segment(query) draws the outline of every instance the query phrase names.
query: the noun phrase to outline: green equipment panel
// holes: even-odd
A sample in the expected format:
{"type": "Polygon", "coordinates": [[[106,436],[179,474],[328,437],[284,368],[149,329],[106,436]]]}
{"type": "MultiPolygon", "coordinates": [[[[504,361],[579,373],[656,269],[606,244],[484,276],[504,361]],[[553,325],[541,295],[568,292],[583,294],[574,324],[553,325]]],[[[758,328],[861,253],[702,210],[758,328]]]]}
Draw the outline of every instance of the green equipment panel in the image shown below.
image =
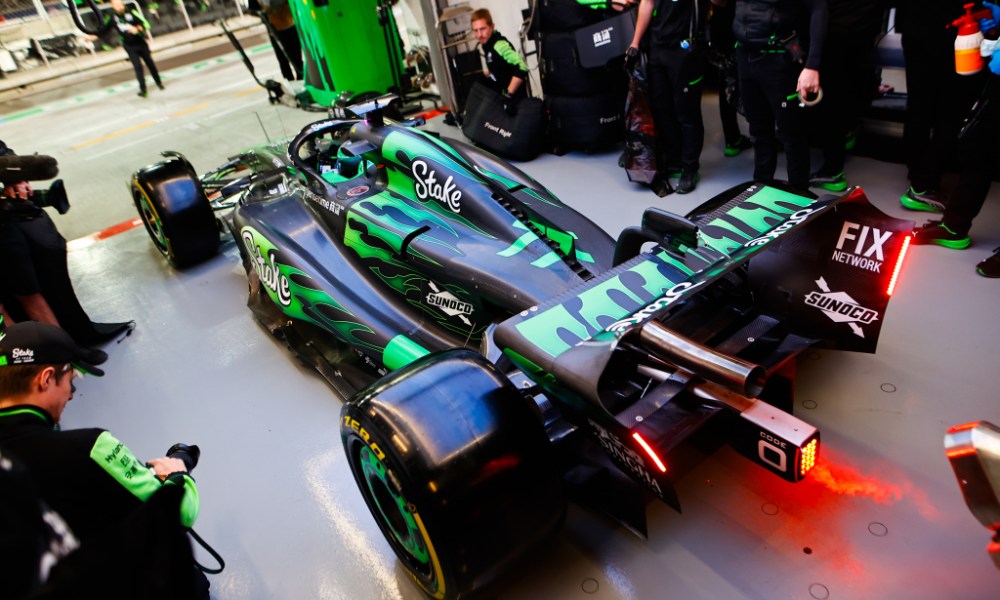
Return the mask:
{"type": "Polygon", "coordinates": [[[386,0],[289,0],[302,45],[305,63],[305,86],[316,103],[329,107],[340,92],[349,91],[359,94],[370,92],[384,93],[399,84],[394,78],[402,71],[403,53],[396,23],[386,0]]]}

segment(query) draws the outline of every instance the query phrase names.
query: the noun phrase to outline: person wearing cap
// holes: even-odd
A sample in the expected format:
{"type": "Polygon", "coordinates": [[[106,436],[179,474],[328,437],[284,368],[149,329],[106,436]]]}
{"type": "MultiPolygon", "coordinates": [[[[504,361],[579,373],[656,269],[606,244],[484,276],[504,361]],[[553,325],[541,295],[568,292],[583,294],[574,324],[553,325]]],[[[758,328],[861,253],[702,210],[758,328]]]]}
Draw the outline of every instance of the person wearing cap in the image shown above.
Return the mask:
{"type": "Polygon", "coordinates": [[[191,527],[199,514],[199,493],[182,460],[167,457],[157,458],[145,463],[136,458],[128,448],[107,430],[96,428],[60,430],[58,426],[62,413],[74,392],[73,379],[77,371],[100,377],[104,373],[98,366],[108,357],[103,351],[79,347],[66,332],[53,325],[36,322],[21,322],[8,327],[0,339],[0,446],[20,459],[26,466],[41,497],[63,517],[83,544],[124,519],[164,485],[182,486],[184,491],[179,518],[184,527],[191,527]]]}

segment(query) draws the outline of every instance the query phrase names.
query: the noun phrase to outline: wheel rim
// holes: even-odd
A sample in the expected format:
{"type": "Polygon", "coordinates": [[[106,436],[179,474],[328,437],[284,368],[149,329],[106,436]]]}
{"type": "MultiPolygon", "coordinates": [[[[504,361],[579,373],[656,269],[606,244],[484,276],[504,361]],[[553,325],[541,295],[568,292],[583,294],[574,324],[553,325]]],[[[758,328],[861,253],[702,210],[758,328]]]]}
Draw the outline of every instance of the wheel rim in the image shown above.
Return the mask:
{"type": "Polygon", "coordinates": [[[414,517],[412,505],[408,502],[386,466],[367,446],[362,446],[358,455],[363,480],[371,498],[378,510],[379,516],[384,526],[391,534],[397,545],[405,552],[411,569],[419,572],[426,577],[431,577],[433,572],[428,548],[419,525],[414,517]]]}
{"type": "Polygon", "coordinates": [[[168,241],[163,231],[161,222],[154,208],[146,197],[144,193],[135,194],[139,210],[140,216],[152,240],[160,252],[166,254],[168,251],[168,241]]]}

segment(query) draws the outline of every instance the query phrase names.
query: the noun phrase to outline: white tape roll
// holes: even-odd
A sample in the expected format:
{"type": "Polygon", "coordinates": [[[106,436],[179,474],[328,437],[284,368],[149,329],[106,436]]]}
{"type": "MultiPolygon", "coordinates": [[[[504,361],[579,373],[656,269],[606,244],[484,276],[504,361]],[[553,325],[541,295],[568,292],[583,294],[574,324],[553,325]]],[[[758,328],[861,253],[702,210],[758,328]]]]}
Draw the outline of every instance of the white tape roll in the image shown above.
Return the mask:
{"type": "Polygon", "coordinates": [[[811,107],[817,104],[822,100],[823,96],[823,91],[821,87],[817,91],[815,98],[811,100],[808,100],[801,95],[799,97],[800,106],[805,107],[811,107]]]}

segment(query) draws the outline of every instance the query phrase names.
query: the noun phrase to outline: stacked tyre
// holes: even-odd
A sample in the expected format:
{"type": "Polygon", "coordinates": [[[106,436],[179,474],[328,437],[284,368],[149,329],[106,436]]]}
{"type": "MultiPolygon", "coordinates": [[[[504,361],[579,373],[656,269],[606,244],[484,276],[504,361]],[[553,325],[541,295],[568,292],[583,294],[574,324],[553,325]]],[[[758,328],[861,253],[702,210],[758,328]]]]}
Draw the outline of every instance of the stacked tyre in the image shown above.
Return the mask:
{"type": "Polygon", "coordinates": [[[538,0],[538,8],[541,82],[549,116],[549,131],[554,153],[560,154],[570,151],[594,152],[621,142],[624,132],[624,108],[627,91],[627,78],[620,60],[614,60],[603,67],[585,68],[581,66],[574,33],[577,29],[600,22],[612,13],[582,5],[576,0],[538,0]]]}

